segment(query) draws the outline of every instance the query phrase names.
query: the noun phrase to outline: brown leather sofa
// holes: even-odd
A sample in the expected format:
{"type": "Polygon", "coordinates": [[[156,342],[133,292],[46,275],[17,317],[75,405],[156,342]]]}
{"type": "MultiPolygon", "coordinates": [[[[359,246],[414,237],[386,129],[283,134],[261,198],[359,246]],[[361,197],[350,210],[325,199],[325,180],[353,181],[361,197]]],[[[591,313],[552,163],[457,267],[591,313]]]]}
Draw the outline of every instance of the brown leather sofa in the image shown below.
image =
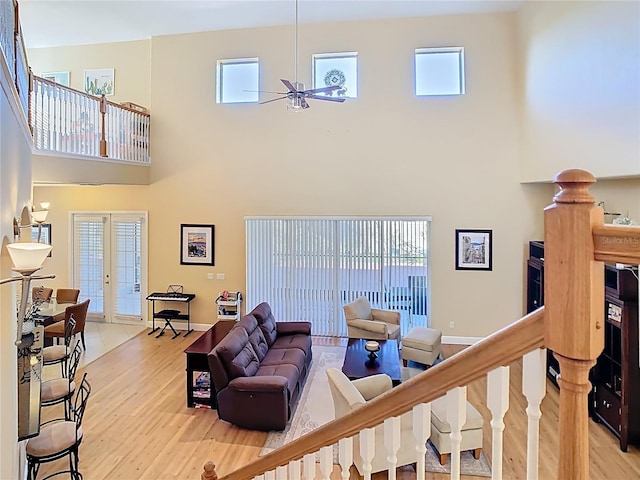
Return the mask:
{"type": "Polygon", "coordinates": [[[227,335],[208,355],[212,384],[216,392],[219,418],[243,428],[267,431],[272,430],[283,430],[292,414],[303,387],[312,357],[311,344],[311,322],[276,322],[268,303],[263,302],[242,318],[227,335]]]}

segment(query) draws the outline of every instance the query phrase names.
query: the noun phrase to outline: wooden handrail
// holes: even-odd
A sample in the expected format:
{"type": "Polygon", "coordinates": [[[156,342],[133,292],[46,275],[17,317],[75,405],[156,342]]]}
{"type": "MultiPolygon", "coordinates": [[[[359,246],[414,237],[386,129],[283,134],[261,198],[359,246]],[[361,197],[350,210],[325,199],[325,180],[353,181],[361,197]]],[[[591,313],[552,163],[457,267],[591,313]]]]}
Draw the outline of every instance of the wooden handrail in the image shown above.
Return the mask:
{"type": "Polygon", "coordinates": [[[342,438],[348,438],[366,428],[370,428],[382,423],[386,418],[398,416],[412,409],[415,405],[430,402],[444,395],[448,391],[457,386],[463,386],[485,375],[490,371],[500,366],[507,365],[520,358],[526,353],[544,346],[544,306],[528,315],[422,373],[368,402],[362,407],[313,431],[245,466],[221,477],[220,480],[247,480],[316,451],[325,446],[332,445],[342,438]]]}
{"type": "Polygon", "coordinates": [[[622,263],[630,265],[636,265],[640,264],[640,229],[638,226],[616,225],[603,225],[593,228],[593,235],[595,252],[594,256],[597,261],[613,263],[622,263]]]}

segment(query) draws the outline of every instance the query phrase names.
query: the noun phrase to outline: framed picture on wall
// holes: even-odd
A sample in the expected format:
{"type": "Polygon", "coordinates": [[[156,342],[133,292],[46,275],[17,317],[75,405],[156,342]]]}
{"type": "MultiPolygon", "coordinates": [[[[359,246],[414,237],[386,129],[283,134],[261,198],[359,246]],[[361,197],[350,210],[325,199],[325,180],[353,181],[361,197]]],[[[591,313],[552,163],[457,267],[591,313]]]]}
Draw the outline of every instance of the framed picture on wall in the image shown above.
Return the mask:
{"type": "Polygon", "coordinates": [[[110,96],[114,95],[115,91],[115,87],[114,68],[109,69],[96,69],[84,70],[85,81],[84,86],[85,93],[92,95],[99,96],[101,95],[110,96]]]}
{"type": "Polygon", "coordinates": [[[51,72],[41,73],[41,77],[47,80],[52,81],[60,85],[69,87],[70,76],[70,72],[51,72]]]}
{"type": "Polygon", "coordinates": [[[181,265],[201,265],[214,266],[214,225],[181,224],[180,259],[181,265]]]}
{"type": "MultiPolygon", "coordinates": [[[[51,245],[51,224],[43,223],[41,226],[41,231],[39,243],[43,243],[51,245]]],[[[31,237],[33,243],[38,243],[38,232],[39,228],[36,224],[32,226],[31,237]]],[[[47,256],[51,258],[51,250],[47,256]]]]}
{"type": "Polygon", "coordinates": [[[492,271],[492,230],[482,230],[456,229],[456,270],[479,270],[492,271]]]}

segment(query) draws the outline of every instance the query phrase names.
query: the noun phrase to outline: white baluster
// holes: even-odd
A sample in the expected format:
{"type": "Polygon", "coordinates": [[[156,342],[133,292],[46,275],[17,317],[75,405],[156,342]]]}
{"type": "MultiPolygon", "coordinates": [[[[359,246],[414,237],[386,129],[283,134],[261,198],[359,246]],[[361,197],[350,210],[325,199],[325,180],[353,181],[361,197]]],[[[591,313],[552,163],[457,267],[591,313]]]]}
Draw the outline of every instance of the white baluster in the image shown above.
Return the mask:
{"type": "Polygon", "coordinates": [[[413,406],[413,432],[416,443],[415,442],[416,456],[416,480],[425,480],[425,468],[426,442],[430,436],[431,426],[430,418],[431,416],[431,405],[426,403],[413,406]]]}
{"type": "Polygon", "coordinates": [[[303,474],[305,480],[313,480],[315,477],[315,454],[311,453],[313,454],[308,454],[303,457],[303,474]]]}
{"type": "Polygon", "coordinates": [[[326,446],[321,448],[319,453],[320,461],[320,469],[321,475],[323,480],[330,480],[331,472],[333,468],[333,446],[326,446]]]}
{"type": "Polygon", "coordinates": [[[360,432],[360,453],[363,463],[363,474],[364,480],[371,480],[372,463],[375,453],[375,432],[373,428],[366,428],[360,432]]]}
{"type": "Polygon", "coordinates": [[[504,416],[509,407],[509,367],[502,366],[488,373],[487,384],[487,405],[492,414],[491,427],[492,425],[492,479],[502,479],[503,447],[504,416]]]}
{"type": "Polygon", "coordinates": [[[540,405],[546,393],[546,349],[537,349],[528,353],[523,356],[523,380],[522,389],[528,404],[526,410],[528,417],[527,452],[527,480],[536,480],[538,476],[539,436],[539,424],[542,413],[540,409],[540,405]]]}
{"type": "Polygon", "coordinates": [[[260,474],[262,475],[255,476],[254,479],[255,480],[265,480],[264,474],[260,474]]]}
{"type": "Polygon", "coordinates": [[[338,444],[339,450],[339,462],[341,469],[341,475],[343,480],[348,480],[350,475],[349,469],[353,463],[353,439],[350,437],[346,438],[340,439],[338,444]]]}
{"type": "Polygon", "coordinates": [[[397,453],[400,447],[401,423],[400,417],[392,417],[385,419],[383,428],[384,432],[384,441],[387,457],[387,462],[389,467],[388,472],[388,480],[396,480],[397,457],[397,453]]]}
{"type": "Polygon", "coordinates": [[[286,466],[280,466],[276,468],[275,472],[276,480],[287,480],[287,470],[286,466]]]}
{"type": "Polygon", "coordinates": [[[264,476],[265,480],[275,480],[275,472],[273,471],[267,471],[269,472],[265,472],[264,476]]]}
{"type": "Polygon", "coordinates": [[[451,440],[451,479],[459,480],[460,476],[462,428],[466,421],[466,387],[456,387],[447,393],[446,399],[447,403],[447,420],[451,427],[451,432],[450,436],[451,440]]]}
{"type": "Polygon", "coordinates": [[[289,462],[289,480],[300,480],[301,478],[301,474],[300,467],[301,463],[300,460],[293,460],[289,462]]]}

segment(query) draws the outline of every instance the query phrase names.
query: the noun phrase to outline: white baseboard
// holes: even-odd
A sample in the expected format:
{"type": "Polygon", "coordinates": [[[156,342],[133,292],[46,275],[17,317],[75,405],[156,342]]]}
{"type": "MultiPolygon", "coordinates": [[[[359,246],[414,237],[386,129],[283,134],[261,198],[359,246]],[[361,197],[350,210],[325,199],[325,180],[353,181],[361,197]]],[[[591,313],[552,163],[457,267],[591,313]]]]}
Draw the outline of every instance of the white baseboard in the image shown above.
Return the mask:
{"type": "Polygon", "coordinates": [[[478,342],[484,338],[482,337],[473,337],[451,336],[443,336],[441,342],[441,343],[446,344],[470,345],[472,345],[478,342]]]}

